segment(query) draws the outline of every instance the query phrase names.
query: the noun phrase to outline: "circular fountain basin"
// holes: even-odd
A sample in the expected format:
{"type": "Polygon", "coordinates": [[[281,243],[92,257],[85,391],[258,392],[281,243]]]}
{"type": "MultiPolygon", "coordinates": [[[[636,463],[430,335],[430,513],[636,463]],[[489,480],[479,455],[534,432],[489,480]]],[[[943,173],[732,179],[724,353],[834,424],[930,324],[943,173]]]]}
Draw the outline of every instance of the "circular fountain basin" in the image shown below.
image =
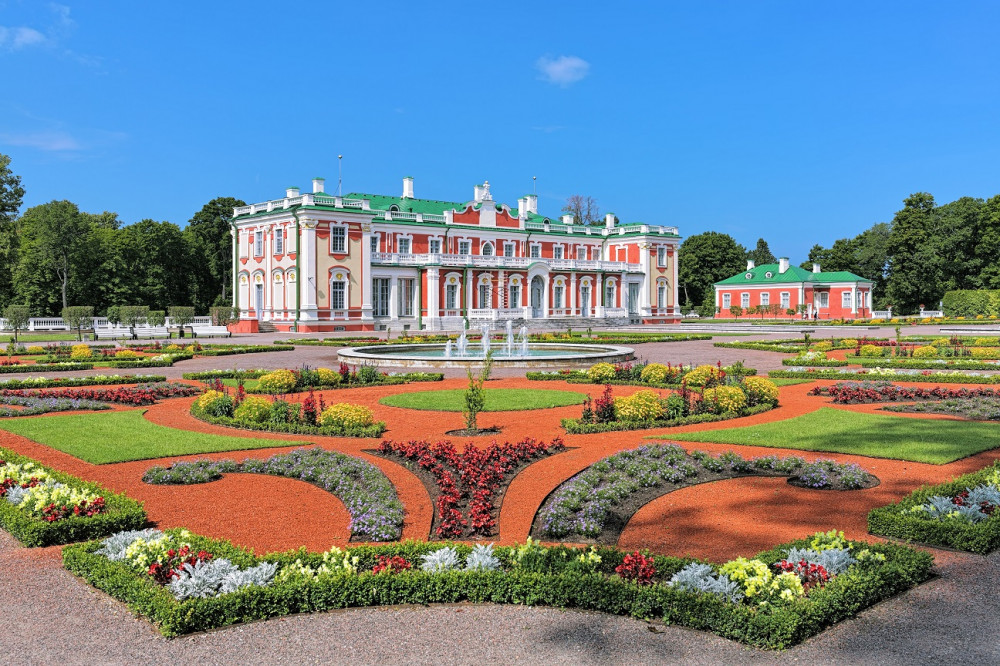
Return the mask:
{"type": "MultiPolygon", "coordinates": [[[[628,347],[596,344],[529,343],[527,353],[523,355],[519,344],[515,345],[509,354],[505,344],[499,343],[492,347],[494,367],[563,368],[569,366],[587,366],[600,362],[617,363],[634,359],[634,350],[628,347]]],[[[479,346],[466,350],[466,355],[461,355],[453,348],[450,356],[446,356],[446,346],[442,344],[411,344],[403,345],[370,346],[338,349],[338,360],[378,366],[409,367],[465,367],[482,365],[485,356],[479,346]]]]}

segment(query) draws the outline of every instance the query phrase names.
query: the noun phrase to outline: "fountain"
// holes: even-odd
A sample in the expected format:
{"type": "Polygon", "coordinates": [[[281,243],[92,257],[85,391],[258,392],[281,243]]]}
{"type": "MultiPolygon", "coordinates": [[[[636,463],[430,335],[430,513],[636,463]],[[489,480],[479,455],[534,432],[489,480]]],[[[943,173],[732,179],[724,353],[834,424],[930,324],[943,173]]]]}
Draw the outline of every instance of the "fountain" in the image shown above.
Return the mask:
{"type": "Polygon", "coordinates": [[[462,357],[466,356],[468,340],[466,330],[463,330],[460,336],[457,341],[457,347],[458,355],[462,357]]]}
{"type": "Polygon", "coordinates": [[[451,358],[452,354],[452,342],[450,339],[446,342],[445,349],[445,358],[451,358]]]}
{"type": "Polygon", "coordinates": [[[528,356],[528,330],[526,325],[522,325],[522,326],[519,332],[520,352],[522,356],[528,356]]]}
{"type": "Polygon", "coordinates": [[[514,340],[513,331],[513,324],[511,320],[507,320],[505,323],[506,333],[506,350],[507,356],[511,356],[513,353],[513,344],[514,340]]]}
{"type": "Polygon", "coordinates": [[[481,336],[482,356],[485,358],[489,353],[491,348],[490,331],[490,326],[488,323],[484,323],[481,328],[481,336]]]}

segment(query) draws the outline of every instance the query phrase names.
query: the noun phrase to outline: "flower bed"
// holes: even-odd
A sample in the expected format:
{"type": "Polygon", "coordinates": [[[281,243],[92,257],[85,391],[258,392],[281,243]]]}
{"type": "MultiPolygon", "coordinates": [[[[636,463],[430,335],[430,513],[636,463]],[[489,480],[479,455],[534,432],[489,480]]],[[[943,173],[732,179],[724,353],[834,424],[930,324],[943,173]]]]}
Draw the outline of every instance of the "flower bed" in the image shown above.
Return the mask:
{"type": "Polygon", "coordinates": [[[263,398],[248,396],[246,400],[233,399],[220,391],[209,391],[213,400],[204,402],[200,399],[191,405],[190,414],[198,419],[212,424],[247,430],[343,437],[378,438],[386,431],[386,424],[382,421],[373,421],[370,417],[365,420],[344,421],[340,419],[323,420],[323,416],[327,411],[321,397],[319,402],[315,401],[310,394],[303,403],[290,403],[280,400],[269,401],[263,398]],[[242,413],[238,411],[245,401],[246,407],[242,413]]]}
{"type": "Polygon", "coordinates": [[[248,458],[238,463],[232,460],[178,462],[166,468],[156,466],[147,470],[143,477],[144,482],[152,484],[199,484],[217,480],[225,473],[258,473],[297,479],[311,483],[336,496],[344,503],[350,514],[352,539],[362,541],[390,541],[399,539],[403,522],[403,507],[391,482],[377,467],[361,459],[318,448],[297,449],[289,453],[275,455],[265,460],[248,458]]]}
{"type": "MultiPolygon", "coordinates": [[[[306,391],[312,388],[330,389],[369,386],[399,385],[409,383],[442,381],[444,377],[443,373],[412,372],[408,373],[383,373],[371,366],[362,366],[356,369],[342,363],[337,371],[324,368],[313,369],[305,367],[294,370],[215,370],[182,374],[184,379],[203,381],[216,379],[257,380],[276,373],[290,373],[294,378],[294,384],[285,393],[306,391]]],[[[275,391],[265,388],[253,388],[249,393],[272,393],[275,391]]]]}
{"type": "Polygon", "coordinates": [[[615,544],[632,515],[643,506],[657,497],[690,485],[745,476],[789,476],[796,486],[819,489],[852,490],[871,487],[878,483],[877,479],[856,465],[824,460],[809,463],[797,456],[782,458],[770,456],[748,460],[731,451],[715,457],[701,451],[687,452],[678,445],[646,445],[633,450],[623,451],[600,460],[556,488],[540,509],[534,520],[532,534],[537,538],[577,541],[592,540],[597,543],[615,544]]]}
{"type": "Polygon", "coordinates": [[[847,541],[826,536],[786,544],[751,559],[691,570],[692,560],[624,552],[610,548],[577,549],[561,547],[545,548],[533,542],[509,548],[419,543],[372,547],[363,546],[317,554],[296,551],[257,557],[226,542],[172,531],[167,534],[189,546],[188,552],[229,560],[235,568],[245,572],[269,563],[275,571],[259,570],[256,584],[243,584],[237,592],[223,592],[222,584],[208,587],[205,597],[193,596],[181,600],[126,557],[109,558],[132,547],[133,534],[67,547],[62,552],[66,568],[153,621],[163,635],[174,636],[245,621],[297,613],[373,605],[485,602],[572,607],[656,620],[704,630],[760,648],[784,649],[820,632],[825,627],[925,581],[931,574],[932,556],[903,546],[847,541]],[[808,580],[795,573],[795,556],[836,566],[848,563],[839,575],[830,574],[826,580],[808,580]],[[699,582],[709,577],[721,580],[723,574],[736,585],[728,596],[699,582]],[[822,551],[848,551],[824,556],[822,551]]]}
{"type": "Polygon", "coordinates": [[[31,389],[54,388],[145,383],[166,382],[166,376],[148,375],[96,375],[98,376],[80,377],[47,378],[43,377],[23,379],[15,379],[0,381],[0,390],[31,389]]]}
{"type": "Polygon", "coordinates": [[[860,365],[867,368],[872,367],[899,368],[904,369],[940,369],[945,368],[957,370],[1000,370],[1000,365],[996,362],[976,360],[926,359],[896,358],[867,358],[848,356],[848,362],[860,365]]]}
{"type": "Polygon", "coordinates": [[[498,511],[495,500],[503,495],[510,480],[533,460],[565,450],[562,440],[554,439],[549,445],[529,438],[517,443],[491,444],[483,450],[470,444],[460,453],[449,440],[436,443],[383,441],[377,450],[381,455],[392,458],[402,458],[409,462],[408,467],[418,472],[435,504],[433,531],[436,536],[443,538],[457,538],[468,535],[489,535],[494,533],[498,511]]]}
{"type": "Polygon", "coordinates": [[[146,523],[146,514],[141,504],[122,495],[110,492],[98,485],[41,465],[31,459],[0,447],[0,525],[26,546],[45,546],[97,538],[122,530],[139,528],[146,523]]]}
{"type": "Polygon", "coordinates": [[[109,406],[105,403],[86,399],[50,397],[41,396],[37,397],[24,397],[5,395],[0,397],[0,405],[16,406],[21,408],[0,407],[0,418],[32,416],[55,412],[86,410],[94,411],[109,409],[109,406]]]}
{"type": "Polygon", "coordinates": [[[723,367],[720,363],[715,366],[700,366],[696,369],[692,366],[654,363],[624,363],[620,364],[602,363],[595,364],[585,371],[575,370],[543,371],[538,372],[530,371],[525,374],[528,380],[550,381],[566,381],[570,383],[612,385],[635,385],[656,388],[677,388],[686,382],[691,385],[704,385],[704,381],[689,379],[692,373],[698,374],[714,373],[720,377],[730,375],[740,377],[757,375],[756,369],[744,367],[740,361],[730,366],[723,367]]]}
{"type": "Polygon", "coordinates": [[[956,399],[979,397],[1000,398],[1000,391],[992,388],[964,388],[955,389],[944,387],[935,387],[931,388],[899,386],[887,381],[864,381],[862,382],[840,382],[828,387],[818,386],[810,391],[809,395],[831,397],[834,403],[843,404],[863,404],[917,400],[956,399]]]}
{"type": "Polygon", "coordinates": [[[89,370],[94,367],[94,363],[76,362],[68,362],[60,361],[46,364],[38,363],[27,365],[21,364],[0,366],[0,374],[26,373],[47,372],[65,372],[81,370],[89,370]]]}
{"type": "Polygon", "coordinates": [[[869,370],[818,370],[806,368],[798,370],[770,370],[767,376],[773,378],[847,380],[851,379],[862,380],[883,379],[897,381],[933,382],[971,384],[989,384],[1000,383],[1000,375],[981,375],[965,373],[960,371],[948,372],[916,372],[896,371],[889,369],[876,368],[869,370]]]}
{"type": "Polygon", "coordinates": [[[881,408],[885,411],[905,413],[926,413],[946,415],[974,421],[995,421],[1000,420],[1000,396],[994,396],[953,397],[938,401],[916,404],[892,405],[881,408]]]}
{"type": "Polygon", "coordinates": [[[942,484],[920,488],[897,503],[874,509],[868,514],[868,529],[873,534],[915,542],[949,547],[986,555],[1000,546],[1000,512],[994,511],[1000,500],[1000,461],[991,466],[942,484]]]}

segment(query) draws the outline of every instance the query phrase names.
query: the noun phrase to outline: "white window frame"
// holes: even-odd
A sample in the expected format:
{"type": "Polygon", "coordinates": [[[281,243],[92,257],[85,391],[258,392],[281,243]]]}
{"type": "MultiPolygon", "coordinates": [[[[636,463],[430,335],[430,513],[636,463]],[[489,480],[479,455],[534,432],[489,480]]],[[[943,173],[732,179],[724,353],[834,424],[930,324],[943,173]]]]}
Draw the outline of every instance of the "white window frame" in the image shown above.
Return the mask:
{"type": "Polygon", "coordinates": [[[459,239],[457,247],[458,249],[457,255],[466,256],[471,255],[471,250],[472,244],[471,240],[464,239],[459,239]]]}
{"type": "Polygon", "coordinates": [[[560,259],[558,260],[564,259],[564,249],[563,245],[559,244],[553,244],[553,254],[552,258],[555,259],[560,259]]]}
{"type": "Polygon", "coordinates": [[[657,283],[657,308],[663,309],[667,307],[667,285],[665,281],[661,281],[657,283]]]}
{"type": "Polygon", "coordinates": [[[537,259],[542,257],[542,247],[541,243],[531,243],[529,249],[529,258],[537,259]]]}
{"type": "Polygon", "coordinates": [[[253,233],[253,249],[254,257],[264,257],[263,236],[263,230],[255,230],[253,233]]]}
{"type": "Polygon", "coordinates": [[[480,248],[480,256],[496,256],[496,249],[493,243],[488,241],[481,241],[480,248]]]}
{"type": "Polygon", "coordinates": [[[521,284],[510,284],[508,287],[508,307],[511,309],[516,309],[521,307],[521,284]]]}
{"type": "Polygon", "coordinates": [[[428,239],[428,252],[431,254],[441,254],[442,246],[442,240],[436,237],[428,239]]]}
{"type": "Polygon", "coordinates": [[[413,244],[411,236],[397,236],[396,240],[397,250],[397,254],[405,254],[407,255],[412,254],[413,244]]]}
{"type": "Polygon", "coordinates": [[[514,242],[505,241],[503,244],[503,257],[514,257],[516,250],[514,242]]]}
{"type": "Polygon", "coordinates": [[[486,283],[479,283],[477,292],[478,306],[480,308],[492,308],[492,302],[490,290],[490,285],[486,283]]]}
{"type": "Polygon", "coordinates": [[[780,292],[780,299],[781,307],[784,311],[790,308],[790,292],[780,292]]]}
{"type": "Polygon", "coordinates": [[[330,225],[330,254],[347,254],[347,229],[346,225],[330,225]]]}
{"type": "Polygon", "coordinates": [[[397,313],[399,317],[412,317],[414,309],[414,302],[416,291],[414,278],[399,278],[397,281],[398,306],[397,313]]]}
{"type": "Polygon", "coordinates": [[[659,247],[657,250],[657,266],[662,268],[667,266],[667,248],[663,247],[659,247]]]}
{"type": "Polygon", "coordinates": [[[460,284],[445,284],[445,309],[450,310],[454,310],[459,308],[460,284]]]}
{"type": "Polygon", "coordinates": [[[728,310],[731,306],[732,299],[730,293],[723,293],[722,296],[722,306],[721,306],[723,310],[728,310]]]}
{"type": "Polygon", "coordinates": [[[852,292],[848,290],[842,291],[842,309],[852,309],[852,292]]]}
{"type": "Polygon", "coordinates": [[[564,294],[565,290],[563,284],[556,284],[553,288],[553,308],[560,309],[564,308],[564,294]]]}
{"type": "Polygon", "coordinates": [[[770,293],[763,290],[760,294],[760,306],[770,306],[770,293]]]}
{"type": "Polygon", "coordinates": [[[373,316],[380,317],[388,317],[390,313],[391,289],[391,279],[388,277],[374,277],[373,280],[373,287],[372,291],[373,297],[373,316]],[[384,291],[381,289],[384,285],[384,291]]]}
{"type": "Polygon", "coordinates": [[[829,292],[818,292],[819,302],[819,306],[817,307],[824,308],[829,308],[829,292]]]}
{"type": "Polygon", "coordinates": [[[742,292],[740,296],[741,300],[741,307],[745,309],[750,307],[750,292],[742,292]]]}
{"type": "Polygon", "coordinates": [[[380,233],[375,232],[371,234],[370,241],[370,250],[374,253],[379,252],[379,248],[381,243],[380,233]]]}
{"type": "Polygon", "coordinates": [[[348,301],[348,284],[346,279],[337,280],[333,278],[330,283],[330,304],[331,310],[346,310],[348,301]],[[335,293],[339,288],[341,302],[339,306],[337,304],[335,298],[335,293]]]}
{"type": "Polygon", "coordinates": [[[277,227],[274,229],[273,242],[273,247],[274,251],[273,254],[278,255],[284,254],[284,237],[285,231],[283,227],[277,227]]]}

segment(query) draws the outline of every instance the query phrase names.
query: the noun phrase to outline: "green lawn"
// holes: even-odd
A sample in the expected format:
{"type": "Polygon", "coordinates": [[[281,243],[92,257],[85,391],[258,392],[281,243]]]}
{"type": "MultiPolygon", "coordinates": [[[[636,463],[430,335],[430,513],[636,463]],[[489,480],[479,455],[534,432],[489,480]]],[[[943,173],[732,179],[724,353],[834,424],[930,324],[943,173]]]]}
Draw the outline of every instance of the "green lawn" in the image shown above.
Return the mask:
{"type": "Polygon", "coordinates": [[[760,425],[658,437],[675,441],[693,441],[758,446],[766,446],[813,451],[832,452],[937,464],[945,464],[979,452],[1000,447],[1000,428],[991,423],[926,419],[864,414],[826,407],[814,412],[782,421],[760,425]]]}
{"type": "MultiPolygon", "coordinates": [[[[27,343],[47,342],[70,341],[77,342],[77,335],[75,331],[72,332],[34,333],[20,332],[17,337],[18,344],[27,343]]],[[[8,333],[0,334],[0,343],[7,343],[13,340],[12,335],[8,333]]],[[[87,339],[89,334],[85,332],[84,339],[87,339]]]]}
{"type": "MultiPolygon", "coordinates": [[[[250,391],[257,389],[259,385],[259,379],[244,379],[243,382],[245,391],[250,391]]],[[[237,388],[238,384],[238,379],[224,378],[222,381],[223,385],[232,388],[237,388]]]]}
{"type": "Polygon", "coordinates": [[[0,422],[0,428],[64,452],[93,464],[103,464],[147,459],[178,455],[289,446],[300,446],[306,443],[208,434],[165,427],[151,423],[143,418],[144,409],[120,412],[72,415],[19,419],[5,419],[0,422]]]}
{"type": "MultiPolygon", "coordinates": [[[[568,391],[530,389],[485,389],[485,411],[489,412],[539,409],[581,404],[586,397],[583,393],[568,391]]],[[[425,410],[460,412],[464,410],[464,389],[426,391],[393,395],[382,398],[379,403],[389,406],[425,410]]]]}
{"type": "Polygon", "coordinates": [[[816,380],[808,379],[778,378],[774,378],[766,377],[777,386],[784,386],[802,384],[807,383],[811,383],[816,380]]]}

